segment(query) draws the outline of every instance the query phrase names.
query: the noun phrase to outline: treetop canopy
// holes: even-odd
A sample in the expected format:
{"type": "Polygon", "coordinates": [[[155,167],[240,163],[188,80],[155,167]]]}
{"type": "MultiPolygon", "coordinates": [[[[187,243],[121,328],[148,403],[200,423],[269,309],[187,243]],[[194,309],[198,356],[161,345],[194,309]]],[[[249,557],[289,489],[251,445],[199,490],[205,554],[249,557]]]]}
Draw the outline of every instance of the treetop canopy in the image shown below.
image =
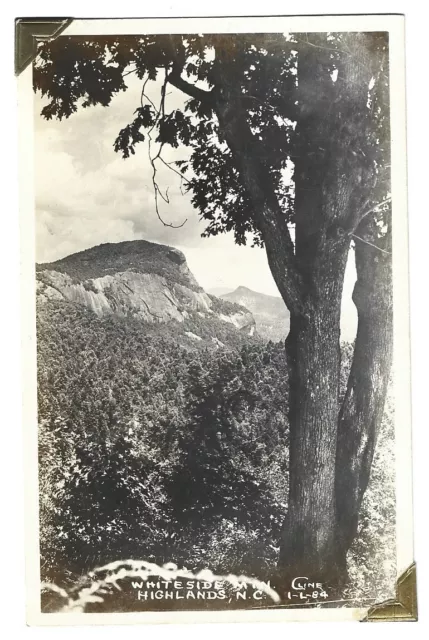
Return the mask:
{"type": "Polygon", "coordinates": [[[225,128],[219,125],[220,113],[251,131],[251,137],[243,132],[241,153],[258,160],[263,187],[274,194],[287,224],[295,222],[293,170],[298,156],[307,158],[304,169],[310,177],[312,190],[322,189],[327,168],[340,151],[345,160],[344,171],[359,168],[358,182],[362,180],[362,172],[380,174],[388,142],[388,122],[381,103],[388,104],[387,45],[385,34],[315,33],[309,34],[211,34],[73,37],[63,37],[41,44],[34,68],[34,88],[50,100],[41,111],[44,118],[68,118],[80,108],[101,105],[107,107],[117,93],[127,90],[126,75],[135,74],[142,82],[141,99],[134,112],[133,120],[119,132],[114,144],[115,150],[125,158],[134,153],[138,142],[148,141],[158,215],[158,198],[169,199],[156,184],[156,165],[163,162],[162,149],[164,145],[188,147],[185,158],[167,166],[180,174],[186,190],[192,192],[192,202],[207,223],[204,236],[233,230],[237,244],[246,243],[246,234],[251,234],[255,244],[262,245],[265,239],[259,222],[254,199],[250,195],[232,149],[225,141],[225,128]],[[367,112],[353,113],[355,98],[347,67],[358,46],[370,51],[366,85],[362,88],[368,96],[367,112]],[[166,96],[169,83],[188,97],[184,107],[169,111],[166,96]],[[148,82],[159,82],[159,101],[153,102],[146,92],[148,82]]]}

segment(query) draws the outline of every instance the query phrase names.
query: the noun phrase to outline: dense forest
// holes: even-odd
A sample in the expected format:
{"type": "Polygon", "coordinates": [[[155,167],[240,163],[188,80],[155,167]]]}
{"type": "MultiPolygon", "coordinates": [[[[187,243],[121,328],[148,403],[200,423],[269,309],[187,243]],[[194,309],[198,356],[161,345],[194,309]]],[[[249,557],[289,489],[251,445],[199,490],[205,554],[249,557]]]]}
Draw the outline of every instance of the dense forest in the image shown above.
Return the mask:
{"type": "MultiPolygon", "coordinates": [[[[190,552],[196,561],[211,543],[216,549],[215,538],[233,527],[243,537],[262,537],[265,555],[279,534],[281,503],[285,501],[287,460],[285,410],[285,365],[281,347],[258,344],[221,350],[179,346],[173,335],[156,337],[145,324],[113,318],[102,319],[70,303],[50,303],[41,307],[39,317],[39,397],[42,516],[44,527],[42,546],[47,572],[51,566],[87,570],[103,560],[136,555],[164,562],[171,558],[187,561],[190,552]]],[[[239,547],[223,560],[237,564],[242,563],[239,547]]],[[[244,541],[242,552],[249,554],[247,565],[259,561],[244,541]]]]}
{"type": "MultiPolygon", "coordinates": [[[[268,574],[276,565],[288,491],[287,379],[283,345],[249,338],[231,329],[224,347],[183,340],[183,330],[174,322],[154,327],[132,318],[100,317],[70,302],[48,301],[38,307],[39,437],[42,580],[65,586],[100,564],[125,558],[143,559],[162,564],[170,561],[193,570],[204,568],[259,576],[268,574]]],[[[352,586],[345,596],[364,600],[391,583],[394,572],[394,498],[391,480],[392,424],[388,411],[381,430],[370,489],[365,499],[358,538],[348,558],[352,586]]],[[[352,345],[344,345],[342,384],[344,390],[352,353],[352,345]]]]}

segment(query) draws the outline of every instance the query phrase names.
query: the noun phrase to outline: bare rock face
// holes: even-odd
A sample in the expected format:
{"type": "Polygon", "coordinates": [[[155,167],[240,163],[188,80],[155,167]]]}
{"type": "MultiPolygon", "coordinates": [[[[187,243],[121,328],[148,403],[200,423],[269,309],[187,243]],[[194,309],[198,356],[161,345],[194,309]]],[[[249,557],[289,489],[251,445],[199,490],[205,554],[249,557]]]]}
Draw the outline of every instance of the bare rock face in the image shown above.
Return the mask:
{"type": "Polygon", "coordinates": [[[39,286],[39,295],[51,298],[61,296],[65,299],[88,308],[98,316],[110,314],[116,314],[122,316],[134,316],[149,323],[166,322],[170,320],[176,320],[182,322],[189,310],[202,311],[209,311],[211,304],[208,295],[202,292],[192,290],[176,283],[170,283],[164,278],[156,274],[124,272],[84,281],[76,284],[70,276],[53,270],[40,273],[43,280],[39,286]]]}
{"type": "Polygon", "coordinates": [[[188,267],[184,254],[176,249],[143,241],[136,241],[99,246],[67,257],[57,262],[37,266],[37,289],[39,301],[63,299],[88,308],[99,317],[111,314],[124,317],[132,316],[152,324],[173,321],[181,323],[192,314],[205,318],[215,317],[219,320],[233,325],[236,329],[253,335],[255,328],[253,316],[247,309],[221,301],[207,294],[199,285],[188,267]]]}

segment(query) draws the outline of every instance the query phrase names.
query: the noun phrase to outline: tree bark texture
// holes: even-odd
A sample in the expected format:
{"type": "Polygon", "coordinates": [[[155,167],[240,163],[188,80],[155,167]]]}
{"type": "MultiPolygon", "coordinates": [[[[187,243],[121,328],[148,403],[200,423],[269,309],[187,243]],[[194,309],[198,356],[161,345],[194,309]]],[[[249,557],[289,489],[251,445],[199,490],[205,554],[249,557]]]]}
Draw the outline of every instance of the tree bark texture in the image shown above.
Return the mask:
{"type": "Polygon", "coordinates": [[[291,316],[291,328],[286,344],[289,375],[289,417],[290,431],[289,504],[281,545],[279,564],[292,575],[306,575],[322,580],[329,580],[336,561],[335,541],[336,537],[335,502],[334,490],[338,408],[338,383],[340,371],[340,320],[342,287],[348,251],[344,250],[331,263],[325,262],[325,275],[319,274],[317,291],[306,300],[306,314],[291,316]]]}
{"type": "Polygon", "coordinates": [[[368,484],[378,431],[383,415],[392,360],[393,320],[391,246],[391,232],[387,233],[382,241],[377,240],[377,228],[373,218],[363,220],[356,233],[362,240],[356,239],[355,254],[357,277],[353,297],[358,313],[358,327],[353,359],[346,392],[339,418],[335,484],[338,545],[338,551],[345,561],[346,554],[357,532],[359,512],[363,496],[368,484]],[[370,245],[378,243],[379,249],[370,245]]]}

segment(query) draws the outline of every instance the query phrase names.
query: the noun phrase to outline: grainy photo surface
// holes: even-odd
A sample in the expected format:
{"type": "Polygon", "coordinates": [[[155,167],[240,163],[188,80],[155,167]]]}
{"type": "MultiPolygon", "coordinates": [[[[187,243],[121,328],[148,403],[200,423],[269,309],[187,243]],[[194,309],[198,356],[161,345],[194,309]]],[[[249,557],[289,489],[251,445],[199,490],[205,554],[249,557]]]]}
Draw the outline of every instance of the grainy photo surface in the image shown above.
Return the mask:
{"type": "Polygon", "coordinates": [[[40,609],[42,614],[269,610],[363,609],[396,597],[397,545],[395,398],[392,263],[391,97],[390,33],[386,30],[283,30],[262,32],[178,31],[151,33],[149,20],[144,31],[124,34],[66,35],[40,42],[32,68],[36,237],[38,440],[40,609]]]}

